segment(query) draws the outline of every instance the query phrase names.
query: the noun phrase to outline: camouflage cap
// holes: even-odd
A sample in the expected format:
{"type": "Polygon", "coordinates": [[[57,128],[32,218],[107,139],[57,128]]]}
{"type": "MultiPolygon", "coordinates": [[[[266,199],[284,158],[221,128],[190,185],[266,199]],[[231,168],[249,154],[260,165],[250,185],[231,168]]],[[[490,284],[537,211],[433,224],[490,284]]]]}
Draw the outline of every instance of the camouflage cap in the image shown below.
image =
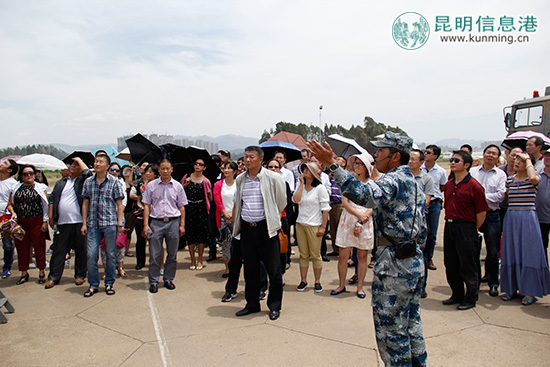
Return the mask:
{"type": "Polygon", "coordinates": [[[389,131],[385,133],[385,134],[383,139],[375,141],[370,141],[375,147],[380,148],[388,147],[389,148],[394,148],[399,151],[409,154],[412,148],[413,139],[403,134],[396,133],[389,131]]]}

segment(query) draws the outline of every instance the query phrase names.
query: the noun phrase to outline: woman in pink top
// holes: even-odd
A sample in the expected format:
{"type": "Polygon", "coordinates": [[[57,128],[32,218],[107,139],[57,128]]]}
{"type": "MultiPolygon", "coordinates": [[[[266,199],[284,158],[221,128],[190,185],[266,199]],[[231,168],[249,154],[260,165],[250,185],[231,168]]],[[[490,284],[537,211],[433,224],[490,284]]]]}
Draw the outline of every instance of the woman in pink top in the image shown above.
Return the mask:
{"type": "Polygon", "coordinates": [[[222,236],[222,256],[225,266],[225,273],[221,276],[225,278],[229,276],[229,270],[228,266],[231,256],[231,246],[233,223],[232,213],[233,205],[233,199],[236,186],[234,185],[238,170],[238,165],[234,162],[226,162],[223,166],[223,171],[225,179],[215,183],[213,191],[214,199],[216,206],[216,222],[222,236]]]}

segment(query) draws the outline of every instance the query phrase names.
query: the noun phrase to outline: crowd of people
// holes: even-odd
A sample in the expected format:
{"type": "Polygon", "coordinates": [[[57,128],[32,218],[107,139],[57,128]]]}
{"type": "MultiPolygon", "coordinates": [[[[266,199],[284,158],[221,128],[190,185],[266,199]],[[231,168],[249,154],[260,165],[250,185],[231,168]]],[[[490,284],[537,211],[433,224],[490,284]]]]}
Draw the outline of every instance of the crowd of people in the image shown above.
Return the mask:
{"type": "Polygon", "coordinates": [[[433,258],[441,212],[444,208],[444,267],[451,294],[443,303],[464,311],[476,306],[482,283],[487,282],[490,296],[508,301],[521,296],[525,306],[550,293],[550,276],[547,254],[550,225],[550,151],[544,151],[542,138],[528,139],[525,152],[514,147],[505,159],[498,145],[487,145],[480,162],[474,162],[469,145],[453,152],[450,162],[450,175],[437,163],[442,149],[430,144],[424,150],[412,149],[412,139],[389,131],[383,139],[372,143],[378,149],[373,157],[368,152],[340,158],[329,147],[310,140],[299,164],[288,170],[284,150],[266,158],[261,147],[247,146],[244,157],[233,162],[229,151],[222,150],[211,157],[220,169],[215,181],[204,176],[207,164],[204,158],[195,159],[192,169],[180,180],[173,179],[174,168],[169,159],[121,167],[101,151],[96,153],[92,169],[76,156],[50,191],[36,167],[7,160],[0,166],[0,213],[3,219],[15,219],[26,235],[15,240],[6,235],[2,239],[4,254],[3,279],[10,278],[16,248],[20,273],[17,285],[28,282],[33,253],[39,272],[38,282],[50,290],[61,281],[67,257],[74,256],[74,284],[90,283],[83,297],[91,297],[100,290],[99,253],[103,261],[105,293],[114,296],[116,276],[127,277],[123,258],[136,256],[136,271],[148,266],[149,291],[157,294],[161,275],[164,288],[174,291],[178,249],[188,247],[191,270],[199,271],[216,258],[218,246],[225,266],[222,277],[227,279],[222,302],[229,302],[236,297],[240,271],[244,267],[246,305],[236,316],[260,312],[260,300],[266,298],[271,321],[281,315],[285,271],[289,270],[293,244],[299,251],[299,293],[307,290],[310,259],[313,267],[313,292],[322,292],[321,271],[329,256],[338,256],[338,286],[329,292],[334,297],[346,291],[346,285],[357,284],[357,298],[367,298],[363,285],[368,268],[373,268],[372,303],[379,351],[386,364],[426,365],[426,356],[420,314],[420,298],[427,297],[428,272],[438,270],[433,258]],[[53,231],[49,272],[46,277],[46,240],[50,226],[53,231]],[[356,267],[353,277],[346,279],[349,266],[356,267]],[[487,250],[482,273],[482,242],[487,250]],[[333,252],[327,254],[327,239],[331,239],[333,252]],[[135,232],[135,254],[130,250],[135,232]],[[204,260],[204,251],[208,246],[209,256],[204,260]],[[368,264],[369,250],[374,261],[368,264]]]}

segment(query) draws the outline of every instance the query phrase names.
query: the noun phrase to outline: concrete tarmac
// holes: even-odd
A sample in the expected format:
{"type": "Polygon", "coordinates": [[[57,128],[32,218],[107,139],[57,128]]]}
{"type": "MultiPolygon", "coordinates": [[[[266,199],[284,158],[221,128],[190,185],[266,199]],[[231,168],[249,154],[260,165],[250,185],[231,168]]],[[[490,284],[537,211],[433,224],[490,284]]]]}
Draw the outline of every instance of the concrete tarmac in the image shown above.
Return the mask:
{"type": "MultiPolygon", "coordinates": [[[[15,308],[15,313],[7,314],[8,323],[0,325],[0,366],[196,366],[312,366],[383,366],[377,352],[370,302],[372,270],[368,269],[365,287],[367,298],[361,300],[355,295],[356,285],[347,285],[347,292],[333,297],[329,292],[338,286],[337,263],[335,256],[324,265],[322,277],[323,293],[314,293],[311,267],[309,277],[310,288],[303,292],[295,291],[300,279],[297,248],[290,269],[286,271],[282,311],[279,320],[270,322],[264,300],[262,312],[238,318],[234,314],[244,307],[244,282],[241,277],[237,298],[228,303],[221,303],[225,282],[222,276],[224,266],[221,260],[211,262],[201,271],[189,270],[190,260],[187,250],[179,251],[175,290],[168,290],[161,286],[157,294],[148,293],[147,267],[134,271],[135,257],[125,257],[125,268],[130,277],[115,281],[115,296],[107,296],[102,285],[99,292],[89,299],[82,296],[88,285],[74,286],[72,260],[70,269],[66,269],[59,285],[47,290],[38,283],[38,269],[30,269],[30,281],[22,285],[15,284],[19,276],[16,263],[10,278],[0,280],[0,287],[15,308]]],[[[446,282],[442,254],[442,232],[433,258],[438,269],[429,273],[428,298],[422,300],[422,317],[430,366],[505,366],[524,364],[533,367],[550,365],[550,297],[546,297],[530,306],[522,306],[519,298],[506,303],[499,297],[489,297],[487,284],[482,285],[476,308],[460,312],[453,306],[445,306],[440,302],[450,296],[450,290],[446,282]]],[[[348,279],[353,274],[349,268],[348,279]]]]}

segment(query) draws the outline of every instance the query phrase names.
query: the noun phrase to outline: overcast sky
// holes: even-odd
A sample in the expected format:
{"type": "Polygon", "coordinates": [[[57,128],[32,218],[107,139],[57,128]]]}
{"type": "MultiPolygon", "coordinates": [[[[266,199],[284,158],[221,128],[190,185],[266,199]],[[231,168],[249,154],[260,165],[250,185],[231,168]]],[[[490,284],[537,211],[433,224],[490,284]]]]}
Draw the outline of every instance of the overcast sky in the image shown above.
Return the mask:
{"type": "Polygon", "coordinates": [[[319,124],[319,105],[323,106],[322,123],[344,125],[361,124],[367,114],[379,122],[401,127],[419,143],[451,138],[465,138],[495,140],[505,137],[502,108],[550,85],[550,6],[548,1],[462,1],[452,5],[439,1],[393,1],[389,2],[355,1],[238,1],[96,1],[0,0],[0,121],[2,129],[0,147],[44,143],[88,144],[114,142],[117,136],[140,132],[217,136],[232,133],[256,138],[279,121],[319,124]],[[539,27],[529,35],[529,43],[459,44],[442,43],[434,29],[436,16],[463,17],[512,17],[518,23],[520,16],[535,15],[539,27]],[[419,12],[428,20],[431,30],[429,41],[419,50],[409,51],[397,47],[392,37],[392,24],[399,15],[409,11],[419,12]]]}

